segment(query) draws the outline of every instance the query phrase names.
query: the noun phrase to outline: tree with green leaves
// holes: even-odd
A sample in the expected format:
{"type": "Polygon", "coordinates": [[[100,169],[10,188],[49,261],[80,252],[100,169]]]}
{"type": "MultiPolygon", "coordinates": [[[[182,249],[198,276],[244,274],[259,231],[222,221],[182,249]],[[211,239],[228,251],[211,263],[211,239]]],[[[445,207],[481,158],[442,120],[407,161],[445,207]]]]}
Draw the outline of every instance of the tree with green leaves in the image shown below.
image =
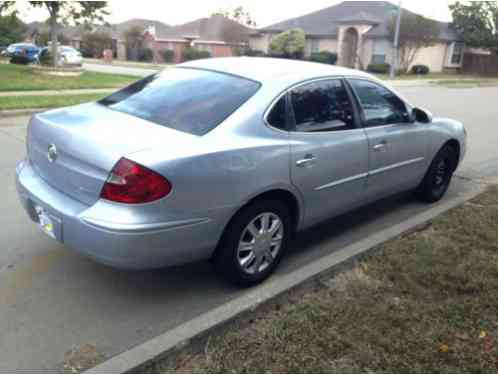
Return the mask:
{"type": "MultiPolygon", "coordinates": [[[[419,15],[411,14],[405,14],[402,18],[400,26],[398,50],[399,64],[399,69],[406,73],[413,63],[419,51],[423,48],[427,48],[436,44],[440,37],[440,31],[439,24],[435,21],[419,15]]],[[[394,16],[388,26],[390,38],[394,41],[394,38],[396,26],[396,20],[394,16]]]]}
{"type": "Polygon", "coordinates": [[[452,24],[457,33],[462,37],[466,45],[472,47],[488,49],[498,54],[498,1],[475,1],[463,4],[457,1],[455,4],[449,6],[452,13],[453,20],[452,24]]]}
{"type": "Polygon", "coordinates": [[[93,32],[89,32],[85,33],[82,37],[81,44],[81,48],[82,52],[85,57],[95,57],[99,58],[103,56],[104,50],[112,48],[112,36],[108,32],[102,31],[97,31],[93,32]]]}
{"type": "Polygon", "coordinates": [[[305,33],[302,29],[294,28],[276,35],[271,42],[269,48],[270,55],[275,57],[279,57],[296,59],[300,59],[304,56],[305,44],[305,33]]]}
{"type": "Polygon", "coordinates": [[[257,25],[255,21],[251,15],[249,11],[246,10],[241,6],[231,9],[219,10],[211,15],[220,15],[230,19],[237,22],[242,25],[249,27],[256,27],[257,25]]]}
{"type": "Polygon", "coordinates": [[[5,16],[0,15],[0,45],[4,45],[6,46],[18,42],[22,41],[25,28],[24,24],[18,18],[15,14],[3,15],[5,16]]]}
{"type": "Polygon", "coordinates": [[[109,14],[106,9],[107,3],[106,1],[29,1],[29,4],[34,7],[45,8],[49,14],[49,21],[52,49],[51,54],[53,58],[53,67],[57,66],[58,62],[58,55],[57,50],[58,46],[57,39],[57,28],[58,24],[72,22],[76,24],[86,23],[87,24],[91,23],[104,22],[104,17],[109,14]]]}
{"type": "Polygon", "coordinates": [[[14,13],[15,13],[16,9],[15,8],[16,2],[14,1],[0,1],[0,16],[10,15],[14,13]]]}

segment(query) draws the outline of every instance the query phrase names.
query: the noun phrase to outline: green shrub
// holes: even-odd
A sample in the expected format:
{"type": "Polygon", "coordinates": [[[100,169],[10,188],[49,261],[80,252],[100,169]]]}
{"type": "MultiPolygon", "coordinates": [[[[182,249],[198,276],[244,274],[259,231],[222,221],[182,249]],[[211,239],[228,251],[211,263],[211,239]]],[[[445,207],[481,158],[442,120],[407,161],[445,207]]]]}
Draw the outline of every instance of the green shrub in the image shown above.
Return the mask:
{"type": "Polygon", "coordinates": [[[266,56],[265,52],[264,52],[260,50],[253,49],[247,48],[244,54],[244,56],[257,57],[264,57],[266,56]]]}
{"type": "Polygon", "coordinates": [[[302,29],[296,28],[281,33],[276,36],[275,37],[270,44],[270,50],[269,55],[273,57],[278,57],[296,59],[302,59],[304,55],[305,43],[305,34],[302,29]]]}
{"type": "Polygon", "coordinates": [[[426,75],[430,73],[430,70],[428,66],[424,65],[414,65],[411,69],[412,74],[421,75],[426,75]]]}
{"type": "Polygon", "coordinates": [[[191,47],[190,47],[188,48],[187,48],[183,51],[182,56],[183,61],[188,61],[200,59],[209,58],[211,57],[211,53],[207,51],[201,51],[191,47]]]}
{"type": "Polygon", "coordinates": [[[311,54],[310,59],[311,61],[321,63],[334,65],[337,63],[337,59],[338,59],[337,53],[334,53],[326,51],[319,51],[321,52],[311,54]]]}
{"type": "Polygon", "coordinates": [[[153,53],[152,49],[148,48],[142,48],[141,50],[140,48],[138,59],[141,62],[152,62],[153,60],[153,53]]]}
{"type": "Polygon", "coordinates": [[[161,51],[161,52],[164,62],[168,63],[172,63],[174,60],[175,56],[174,51],[170,49],[168,49],[161,51]]]}
{"type": "Polygon", "coordinates": [[[390,64],[386,63],[381,63],[383,64],[369,64],[367,68],[367,71],[371,73],[384,74],[386,74],[390,72],[390,68],[391,68],[390,64]]]}

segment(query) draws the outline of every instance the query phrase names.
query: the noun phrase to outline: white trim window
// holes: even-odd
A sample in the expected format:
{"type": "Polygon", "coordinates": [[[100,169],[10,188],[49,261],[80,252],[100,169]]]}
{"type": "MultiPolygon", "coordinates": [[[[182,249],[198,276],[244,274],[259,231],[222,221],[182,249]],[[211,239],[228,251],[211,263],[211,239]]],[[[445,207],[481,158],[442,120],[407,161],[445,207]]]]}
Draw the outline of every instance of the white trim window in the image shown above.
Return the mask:
{"type": "Polygon", "coordinates": [[[320,40],[318,39],[311,39],[311,53],[316,53],[320,52],[320,40]]]}
{"type": "Polygon", "coordinates": [[[462,42],[453,42],[451,45],[450,49],[449,58],[449,65],[452,66],[459,66],[462,64],[464,52],[464,43],[462,42]]]}
{"type": "Polygon", "coordinates": [[[371,61],[372,64],[383,64],[387,62],[387,53],[390,49],[390,45],[389,41],[382,39],[380,40],[374,40],[371,61]]]}

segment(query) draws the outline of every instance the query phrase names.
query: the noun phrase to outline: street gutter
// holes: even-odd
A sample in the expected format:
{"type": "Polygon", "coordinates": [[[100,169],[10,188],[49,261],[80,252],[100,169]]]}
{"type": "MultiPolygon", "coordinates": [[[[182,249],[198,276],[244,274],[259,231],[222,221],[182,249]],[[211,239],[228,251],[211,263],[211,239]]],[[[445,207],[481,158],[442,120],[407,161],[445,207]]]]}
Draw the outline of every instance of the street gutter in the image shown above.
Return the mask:
{"type": "Polygon", "coordinates": [[[470,200],[484,191],[486,187],[485,183],[474,182],[471,190],[442,203],[427,211],[334,252],[286,275],[274,276],[262,285],[231,301],[135,347],[118,355],[87,371],[87,373],[126,373],[135,372],[153,362],[166,357],[181,348],[194,343],[233,321],[245,313],[252,311],[262,304],[267,302],[295,288],[318,278],[323,274],[353,262],[357,258],[364,256],[383,243],[396,237],[415,230],[439,215],[470,200]]]}

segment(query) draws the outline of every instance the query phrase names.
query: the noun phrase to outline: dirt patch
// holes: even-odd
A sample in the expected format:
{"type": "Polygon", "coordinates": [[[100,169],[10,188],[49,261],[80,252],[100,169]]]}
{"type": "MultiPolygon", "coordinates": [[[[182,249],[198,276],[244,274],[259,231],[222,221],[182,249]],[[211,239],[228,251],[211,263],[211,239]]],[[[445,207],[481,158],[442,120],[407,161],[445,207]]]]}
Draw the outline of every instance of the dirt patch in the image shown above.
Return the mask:
{"type": "Polygon", "coordinates": [[[73,349],[67,352],[64,356],[63,371],[67,373],[80,373],[95,366],[100,363],[105,359],[104,355],[100,353],[94,345],[90,344],[85,344],[81,346],[73,349]]]}

